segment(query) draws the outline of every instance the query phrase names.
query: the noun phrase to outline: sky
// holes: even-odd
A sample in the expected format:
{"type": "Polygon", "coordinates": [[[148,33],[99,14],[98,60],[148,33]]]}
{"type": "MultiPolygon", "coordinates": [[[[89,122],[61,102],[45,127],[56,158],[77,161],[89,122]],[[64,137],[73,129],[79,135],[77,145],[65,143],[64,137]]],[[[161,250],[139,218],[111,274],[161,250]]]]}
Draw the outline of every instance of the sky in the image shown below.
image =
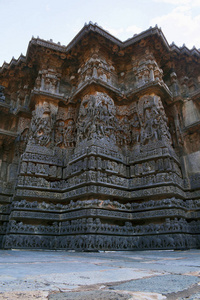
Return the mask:
{"type": "Polygon", "coordinates": [[[63,45],[68,45],[77,33],[81,30],[85,23],[95,22],[104,29],[122,41],[132,37],[134,35],[146,30],[151,26],[153,27],[157,24],[162,30],[170,45],[173,42],[180,47],[184,44],[191,50],[195,45],[198,50],[200,47],[200,0],[0,0],[0,10],[1,14],[0,21],[1,44],[0,49],[0,67],[5,60],[8,64],[13,57],[18,58],[21,54],[26,55],[28,44],[32,36],[47,40],[52,39],[55,43],[59,42],[63,45]]]}

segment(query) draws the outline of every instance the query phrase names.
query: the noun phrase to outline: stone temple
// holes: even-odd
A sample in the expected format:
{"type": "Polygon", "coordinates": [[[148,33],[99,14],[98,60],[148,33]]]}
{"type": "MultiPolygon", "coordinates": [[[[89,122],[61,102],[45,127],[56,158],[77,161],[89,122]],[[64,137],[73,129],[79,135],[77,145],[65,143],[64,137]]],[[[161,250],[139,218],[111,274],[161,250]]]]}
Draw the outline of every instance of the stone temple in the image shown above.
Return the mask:
{"type": "Polygon", "coordinates": [[[111,35],[96,24],[89,22],[67,46],[33,37],[29,44],[26,56],[21,55],[17,60],[13,58],[10,63],[4,63],[0,70],[0,220],[0,247],[4,249],[70,249],[91,251],[102,250],[179,249],[200,247],[200,51],[194,48],[190,50],[185,46],[179,48],[175,44],[169,45],[161,30],[157,27],[151,28],[123,42],[111,35]]]}

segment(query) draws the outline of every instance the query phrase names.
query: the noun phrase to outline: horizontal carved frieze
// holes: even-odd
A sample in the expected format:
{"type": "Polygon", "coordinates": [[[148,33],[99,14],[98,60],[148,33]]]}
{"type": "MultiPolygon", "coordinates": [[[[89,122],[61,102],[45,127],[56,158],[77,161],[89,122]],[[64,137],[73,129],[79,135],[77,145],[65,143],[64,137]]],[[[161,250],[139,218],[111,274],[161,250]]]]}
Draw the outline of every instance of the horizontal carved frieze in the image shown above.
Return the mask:
{"type": "Polygon", "coordinates": [[[117,201],[95,199],[89,200],[77,200],[76,202],[72,200],[67,204],[63,204],[59,203],[55,204],[46,202],[30,201],[25,200],[14,201],[11,206],[12,209],[17,210],[30,210],[39,211],[41,210],[57,212],[62,212],[80,209],[87,208],[102,208],[104,209],[134,212],[158,209],[171,208],[180,208],[186,211],[189,209],[190,213],[196,210],[200,210],[200,200],[184,200],[173,197],[171,198],[167,198],[160,200],[148,200],[144,202],[121,203],[117,201]]]}
{"type": "Polygon", "coordinates": [[[164,223],[158,224],[151,223],[147,225],[141,225],[133,226],[131,222],[125,222],[125,225],[122,226],[104,223],[98,218],[95,219],[91,218],[82,218],[82,219],[60,222],[53,222],[52,225],[34,225],[26,224],[22,222],[10,221],[9,224],[4,223],[0,231],[3,232],[5,227],[9,233],[27,233],[44,235],[51,234],[59,235],[70,234],[81,234],[88,233],[92,234],[96,233],[105,234],[124,235],[128,236],[147,235],[151,235],[155,233],[177,233],[181,232],[186,233],[200,233],[200,221],[192,221],[189,225],[186,220],[182,218],[178,219],[177,218],[173,219],[167,218],[164,223]]]}
{"type": "Polygon", "coordinates": [[[141,236],[131,237],[116,236],[98,235],[77,235],[58,237],[52,236],[28,235],[15,235],[13,234],[7,235],[3,242],[6,249],[13,248],[23,248],[56,249],[74,249],[97,250],[106,249],[110,250],[115,249],[119,250],[162,249],[179,249],[190,248],[199,246],[199,242],[194,236],[187,234],[178,234],[174,233],[176,234],[164,235],[141,236]]]}
{"type": "Polygon", "coordinates": [[[55,156],[49,156],[49,155],[33,153],[26,152],[24,153],[23,153],[21,158],[23,162],[24,161],[30,162],[28,161],[34,162],[38,162],[42,163],[55,165],[60,166],[64,165],[63,164],[63,161],[55,156]]]}
{"type": "Polygon", "coordinates": [[[12,219],[18,218],[17,219],[23,218],[28,219],[35,219],[54,220],[58,221],[59,220],[64,220],[80,218],[93,217],[101,217],[110,219],[133,220],[138,220],[151,219],[171,217],[179,217],[184,218],[188,216],[187,212],[184,211],[186,210],[172,208],[168,208],[160,210],[156,210],[140,212],[125,212],[113,210],[106,210],[98,209],[92,208],[94,209],[81,209],[68,212],[64,212],[60,214],[55,212],[51,212],[17,211],[12,211],[10,215],[12,219]]]}

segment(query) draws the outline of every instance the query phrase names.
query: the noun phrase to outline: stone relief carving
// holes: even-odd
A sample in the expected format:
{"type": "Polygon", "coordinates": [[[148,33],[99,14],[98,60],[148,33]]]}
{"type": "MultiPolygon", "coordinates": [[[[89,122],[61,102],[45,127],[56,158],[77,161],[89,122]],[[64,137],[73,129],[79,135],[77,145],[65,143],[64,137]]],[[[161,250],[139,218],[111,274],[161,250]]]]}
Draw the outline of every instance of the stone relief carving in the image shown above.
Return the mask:
{"type": "Polygon", "coordinates": [[[75,123],[73,119],[69,119],[66,125],[65,124],[64,133],[64,137],[63,135],[64,141],[64,146],[67,148],[74,147],[76,142],[76,134],[75,123]]]}
{"type": "Polygon", "coordinates": [[[55,121],[55,113],[52,109],[52,107],[49,103],[44,101],[42,104],[37,105],[35,110],[32,113],[32,118],[30,128],[30,132],[29,141],[34,144],[42,146],[49,146],[53,141],[53,129],[55,121]]]}
{"type": "Polygon", "coordinates": [[[55,139],[54,137],[56,147],[65,148],[67,148],[66,149],[75,147],[76,141],[76,123],[75,125],[76,114],[73,108],[72,107],[68,107],[68,108],[64,110],[59,108],[57,113],[56,118],[54,133],[55,139]]]}
{"type": "Polygon", "coordinates": [[[58,146],[62,146],[64,141],[64,136],[63,138],[64,132],[64,121],[60,119],[61,120],[57,120],[55,126],[55,145],[58,146]]]}
{"type": "Polygon", "coordinates": [[[172,236],[166,235],[160,235],[148,237],[123,237],[103,235],[81,235],[76,235],[61,237],[57,237],[26,235],[7,235],[4,241],[4,247],[7,248],[13,247],[16,248],[23,248],[64,249],[83,249],[87,250],[108,249],[126,250],[133,249],[167,249],[182,249],[194,247],[195,239],[191,236],[180,234],[176,234],[172,236]]]}
{"type": "Polygon", "coordinates": [[[116,117],[115,119],[116,109],[113,100],[107,95],[103,93],[97,92],[95,95],[85,96],[82,101],[80,107],[78,119],[77,124],[77,143],[79,144],[84,141],[95,140],[103,140],[103,143],[110,142],[115,143],[115,127],[116,117]]]}
{"type": "Polygon", "coordinates": [[[60,74],[53,69],[49,69],[45,70],[40,70],[36,79],[34,89],[36,90],[43,91],[54,94],[59,94],[59,91],[61,74],[60,74]]]}
{"type": "Polygon", "coordinates": [[[16,139],[16,144],[15,151],[14,155],[16,159],[20,157],[24,152],[28,141],[29,135],[29,129],[27,128],[25,128],[18,136],[16,139]]]}
{"type": "Polygon", "coordinates": [[[139,116],[141,124],[141,134],[140,141],[141,145],[145,145],[159,140],[165,142],[170,145],[171,143],[171,137],[167,123],[167,118],[160,97],[156,96],[153,96],[147,95],[142,97],[139,101],[138,106],[139,116]]]}
{"type": "Polygon", "coordinates": [[[4,101],[3,102],[5,101],[4,89],[5,89],[1,84],[0,86],[0,101],[4,101]]]}
{"type": "Polygon", "coordinates": [[[135,74],[136,78],[136,87],[138,87],[138,88],[152,81],[162,82],[163,84],[162,76],[163,78],[163,71],[159,67],[153,56],[149,54],[150,55],[146,55],[143,59],[138,62],[137,61],[133,67],[133,70],[135,74]]]}
{"type": "Polygon", "coordinates": [[[86,62],[85,64],[81,66],[78,71],[79,75],[79,81],[78,88],[79,88],[86,82],[91,79],[98,79],[110,85],[116,85],[116,79],[115,70],[114,66],[110,63],[109,63],[103,58],[99,57],[98,53],[94,53],[86,62]]]}
{"type": "Polygon", "coordinates": [[[30,99],[30,93],[28,85],[23,85],[25,86],[21,87],[20,88],[17,92],[17,97],[15,110],[23,108],[27,110],[29,105],[30,99]]]}
{"type": "MultiPolygon", "coordinates": [[[[98,36],[94,44],[85,51],[79,52],[79,46],[65,54],[59,54],[59,47],[51,50],[45,48],[39,62],[34,55],[34,70],[40,68],[37,77],[32,75],[31,62],[25,67],[17,63],[10,72],[8,64],[3,70],[1,74],[14,74],[9,78],[5,75],[6,100],[4,94],[4,87],[0,85],[0,104],[7,117],[0,122],[0,208],[0,246],[7,248],[62,249],[90,250],[107,249],[119,250],[152,249],[182,249],[200,246],[199,202],[199,173],[185,171],[183,166],[188,157],[183,157],[184,153],[195,155],[198,163],[199,146],[198,121],[191,127],[185,128],[185,113],[181,103],[187,104],[189,98],[199,109],[198,98],[199,76],[194,68],[194,78],[185,76],[181,65],[176,69],[171,61],[165,65],[157,55],[149,54],[151,47],[145,48],[141,45],[144,40],[137,44],[140,50],[131,54],[133,47],[121,49],[116,45],[109,45],[102,51],[101,43],[95,46],[98,36]],[[111,52],[106,53],[110,46],[111,52]],[[28,79],[25,75],[30,72],[28,79]]],[[[81,44],[85,50],[90,41],[86,38],[81,44]]]]}
{"type": "Polygon", "coordinates": [[[116,137],[118,145],[121,146],[125,145],[132,146],[138,143],[140,138],[140,127],[141,127],[139,118],[138,113],[137,104],[135,101],[134,103],[130,105],[125,107],[123,106],[118,106],[117,109],[118,122],[117,123],[116,137]]]}

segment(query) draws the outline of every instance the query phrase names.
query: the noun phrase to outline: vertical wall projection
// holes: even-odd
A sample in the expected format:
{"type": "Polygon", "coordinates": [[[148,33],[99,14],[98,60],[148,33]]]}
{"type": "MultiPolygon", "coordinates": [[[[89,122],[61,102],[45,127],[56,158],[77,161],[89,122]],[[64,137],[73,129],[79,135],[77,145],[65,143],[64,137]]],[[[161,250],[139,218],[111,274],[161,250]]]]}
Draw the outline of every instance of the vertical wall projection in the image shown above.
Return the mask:
{"type": "Polygon", "coordinates": [[[9,64],[4,63],[0,71],[0,247],[4,249],[20,248],[27,249],[69,249],[95,251],[100,250],[180,249],[200,247],[200,74],[199,70],[200,54],[198,50],[191,50],[168,45],[160,29],[155,27],[123,43],[111,36],[97,25],[89,24],[84,27],[68,47],[34,38],[30,41],[26,57],[22,56],[17,60],[13,59],[9,64]]]}

